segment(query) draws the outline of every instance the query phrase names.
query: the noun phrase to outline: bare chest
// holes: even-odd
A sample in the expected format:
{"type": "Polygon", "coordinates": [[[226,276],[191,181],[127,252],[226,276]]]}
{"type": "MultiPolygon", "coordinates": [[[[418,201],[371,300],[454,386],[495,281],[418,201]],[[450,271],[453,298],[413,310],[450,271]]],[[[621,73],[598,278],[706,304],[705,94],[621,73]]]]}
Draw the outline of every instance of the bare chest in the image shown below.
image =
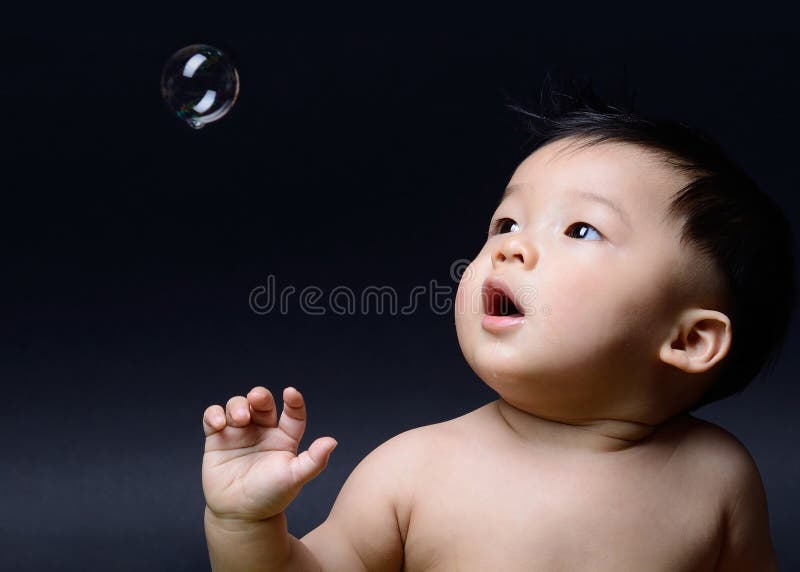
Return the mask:
{"type": "Polygon", "coordinates": [[[532,571],[641,570],[673,572],[713,570],[720,537],[719,516],[708,493],[691,481],[691,475],[673,459],[615,465],[541,458],[520,460],[509,454],[450,451],[454,453],[426,472],[415,492],[405,545],[405,567],[406,571],[532,571]]]}

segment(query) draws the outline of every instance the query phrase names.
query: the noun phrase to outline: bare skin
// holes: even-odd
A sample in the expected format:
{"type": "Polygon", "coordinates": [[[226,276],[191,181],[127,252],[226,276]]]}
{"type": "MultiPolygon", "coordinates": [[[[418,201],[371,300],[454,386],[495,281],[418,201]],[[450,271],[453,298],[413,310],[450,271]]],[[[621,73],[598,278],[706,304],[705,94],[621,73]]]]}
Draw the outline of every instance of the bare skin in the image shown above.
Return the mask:
{"type": "Polygon", "coordinates": [[[757,467],[745,447],[723,429],[682,413],[707,390],[732,341],[725,289],[710,262],[679,244],[681,222],[665,217],[665,205],[684,181],[657,158],[632,145],[607,144],[579,150],[564,140],[540,148],[519,165],[496,212],[486,241],[460,281],[455,316],[458,340],[468,364],[500,398],[456,419],[407,431],[388,440],[365,457],[346,480],[326,521],[299,540],[287,534],[283,512],[305,484],[324,470],[336,440],[322,436],[297,455],[307,416],[304,399],[293,387],[284,390],[284,411],[279,421],[273,395],[263,386],[206,410],[203,485],[207,503],[206,526],[214,570],[407,571],[533,571],[774,572],[777,566],[770,538],[766,498],[757,467]],[[481,294],[488,286],[504,289],[519,311],[516,317],[499,316],[481,294]],[[611,201],[623,210],[623,215],[602,204],[611,201]],[[587,201],[577,196],[589,192],[601,198],[587,201]]]}
{"type": "Polygon", "coordinates": [[[665,426],[641,443],[613,453],[589,453],[579,448],[527,442],[519,438],[502,417],[503,402],[499,400],[445,424],[425,429],[437,435],[430,441],[447,454],[433,455],[433,465],[420,474],[405,543],[405,571],[483,570],[602,571],[637,570],[673,572],[715,570],[724,532],[722,527],[725,499],[704,475],[710,468],[697,463],[701,446],[689,438],[703,440],[710,449],[715,430],[709,425],[688,416],[665,426]]]}
{"type": "MultiPolygon", "coordinates": [[[[639,441],[627,442],[624,447],[596,449],[596,434],[578,427],[554,441],[523,438],[513,426],[525,414],[499,399],[453,420],[410,430],[391,438],[362,460],[345,483],[327,520],[300,540],[292,537],[299,559],[289,570],[430,572],[502,570],[583,571],[647,570],[657,572],[752,570],[777,570],[769,538],[765,496],[753,462],[740,442],[719,427],[687,415],[675,417],[639,441]],[[744,542],[733,544],[733,531],[741,529],[744,542]],[[743,473],[757,477],[749,483],[743,473]]],[[[256,387],[244,398],[230,399],[225,409],[226,425],[210,422],[222,407],[210,406],[203,417],[209,438],[244,429],[262,433],[282,431],[273,416],[267,421],[250,407],[275,412],[274,401],[266,388],[256,387]]],[[[264,441],[216,465],[213,446],[209,447],[203,468],[204,490],[212,487],[212,475],[235,475],[264,458],[264,441]]],[[[307,416],[302,396],[287,388],[295,406],[288,410],[296,421],[307,416]]],[[[206,493],[207,499],[224,521],[222,498],[239,498],[238,492],[216,497],[206,493]]],[[[249,517],[238,514],[232,527],[243,526],[249,517]]],[[[314,441],[315,449],[328,446],[328,437],[314,441]]],[[[319,457],[318,468],[326,465],[328,453],[319,457]]]]}

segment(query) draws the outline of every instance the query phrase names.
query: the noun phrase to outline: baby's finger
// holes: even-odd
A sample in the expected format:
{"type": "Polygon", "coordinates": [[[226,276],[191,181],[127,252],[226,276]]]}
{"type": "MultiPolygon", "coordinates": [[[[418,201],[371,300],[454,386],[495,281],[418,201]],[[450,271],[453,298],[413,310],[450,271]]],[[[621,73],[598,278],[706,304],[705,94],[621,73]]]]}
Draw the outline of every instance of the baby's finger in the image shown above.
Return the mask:
{"type": "Polygon", "coordinates": [[[277,426],[277,412],[274,398],[270,391],[262,386],[256,386],[248,393],[247,397],[250,407],[251,418],[254,423],[261,426],[273,428],[277,426]]]}
{"type": "Polygon", "coordinates": [[[243,427],[249,424],[250,420],[250,412],[249,405],[246,398],[242,396],[234,396],[227,401],[226,408],[226,417],[228,425],[235,427],[243,427]]]}
{"type": "Polygon", "coordinates": [[[205,411],[203,417],[203,424],[204,432],[206,437],[226,427],[226,421],[224,409],[219,405],[211,405],[205,411]]]}
{"type": "Polygon", "coordinates": [[[292,438],[298,442],[301,440],[306,427],[307,412],[303,396],[294,387],[286,387],[283,393],[283,410],[279,422],[279,428],[292,438]]]}

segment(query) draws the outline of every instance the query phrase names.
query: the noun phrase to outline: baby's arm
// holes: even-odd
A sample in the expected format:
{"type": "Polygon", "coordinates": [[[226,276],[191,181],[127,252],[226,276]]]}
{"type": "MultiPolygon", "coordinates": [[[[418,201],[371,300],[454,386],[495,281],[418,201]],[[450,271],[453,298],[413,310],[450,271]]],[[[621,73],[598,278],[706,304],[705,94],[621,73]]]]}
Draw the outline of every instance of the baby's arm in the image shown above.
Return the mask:
{"type": "Polygon", "coordinates": [[[727,500],[724,521],[724,534],[717,564],[716,572],[778,572],[777,559],[771,542],[766,495],[757,465],[744,446],[740,445],[736,454],[728,455],[723,467],[728,477],[725,487],[727,500]]]}
{"type": "Polygon", "coordinates": [[[321,564],[324,572],[398,572],[403,568],[404,554],[404,541],[401,529],[402,514],[407,514],[408,476],[413,474],[414,459],[419,457],[420,444],[416,430],[411,430],[389,439],[366,456],[351,473],[338,495],[327,520],[306,535],[301,540],[321,564]]]}

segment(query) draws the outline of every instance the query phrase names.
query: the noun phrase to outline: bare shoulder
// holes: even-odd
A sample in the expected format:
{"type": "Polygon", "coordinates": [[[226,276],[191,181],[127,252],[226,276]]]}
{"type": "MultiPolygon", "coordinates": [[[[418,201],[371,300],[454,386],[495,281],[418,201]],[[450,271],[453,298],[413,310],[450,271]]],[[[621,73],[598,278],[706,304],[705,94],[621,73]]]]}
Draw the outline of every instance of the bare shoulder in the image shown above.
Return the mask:
{"type": "Polygon", "coordinates": [[[435,468],[436,460],[442,458],[442,454],[450,449],[456,429],[455,419],[412,428],[395,435],[382,443],[368,454],[362,462],[364,468],[370,471],[375,479],[385,481],[387,490],[391,490],[396,506],[398,519],[404,538],[408,527],[415,494],[418,494],[421,476],[435,468]]]}
{"type": "Polygon", "coordinates": [[[394,572],[401,569],[404,556],[404,547],[409,528],[414,496],[416,492],[415,483],[426,466],[435,442],[436,428],[420,427],[400,433],[386,440],[367,454],[355,467],[343,485],[326,520],[299,540],[314,556],[325,572],[381,571],[394,572]]]}
{"type": "Polygon", "coordinates": [[[684,452],[691,461],[703,461],[697,465],[704,470],[709,471],[709,476],[716,476],[719,484],[733,485],[736,481],[748,476],[752,476],[752,472],[757,470],[756,464],[751,454],[744,444],[734,435],[725,429],[711,422],[694,417],[689,416],[683,430],[682,441],[681,445],[684,452]]]}
{"type": "Polygon", "coordinates": [[[420,426],[403,431],[386,440],[370,452],[362,461],[362,465],[376,477],[392,480],[392,490],[400,496],[413,494],[419,484],[420,473],[435,469],[437,461],[449,457],[456,445],[463,441],[465,435],[473,424],[479,420],[482,408],[458,417],[435,423],[420,426]]]}
{"type": "Polygon", "coordinates": [[[400,465],[410,471],[421,466],[426,466],[430,461],[432,456],[447,446],[447,442],[455,435],[458,426],[457,419],[445,421],[408,429],[389,438],[371,452],[370,456],[386,458],[387,465],[400,465]]]}
{"type": "Polygon", "coordinates": [[[692,429],[690,458],[696,460],[703,473],[700,477],[707,479],[717,493],[721,510],[720,519],[724,533],[722,538],[716,570],[720,571],[737,570],[761,570],[778,571],[778,566],[771,538],[767,498],[761,475],[755,460],[744,444],[730,432],[710,422],[699,420],[692,429]]]}
{"type": "Polygon", "coordinates": [[[423,464],[427,465],[431,460],[431,455],[448,452],[456,442],[464,439],[468,433],[474,433],[478,426],[488,424],[491,418],[489,409],[493,405],[490,403],[459,416],[443,421],[413,428],[398,434],[385,442],[380,446],[397,451],[404,456],[412,455],[418,462],[424,459],[423,464]]]}
{"type": "Polygon", "coordinates": [[[761,475],[756,462],[749,450],[735,435],[714,423],[691,417],[681,439],[682,458],[686,463],[687,470],[693,473],[696,481],[704,483],[719,502],[723,519],[728,519],[741,507],[742,499],[747,498],[749,502],[759,502],[761,507],[750,507],[754,510],[766,510],[766,498],[761,475]]]}

